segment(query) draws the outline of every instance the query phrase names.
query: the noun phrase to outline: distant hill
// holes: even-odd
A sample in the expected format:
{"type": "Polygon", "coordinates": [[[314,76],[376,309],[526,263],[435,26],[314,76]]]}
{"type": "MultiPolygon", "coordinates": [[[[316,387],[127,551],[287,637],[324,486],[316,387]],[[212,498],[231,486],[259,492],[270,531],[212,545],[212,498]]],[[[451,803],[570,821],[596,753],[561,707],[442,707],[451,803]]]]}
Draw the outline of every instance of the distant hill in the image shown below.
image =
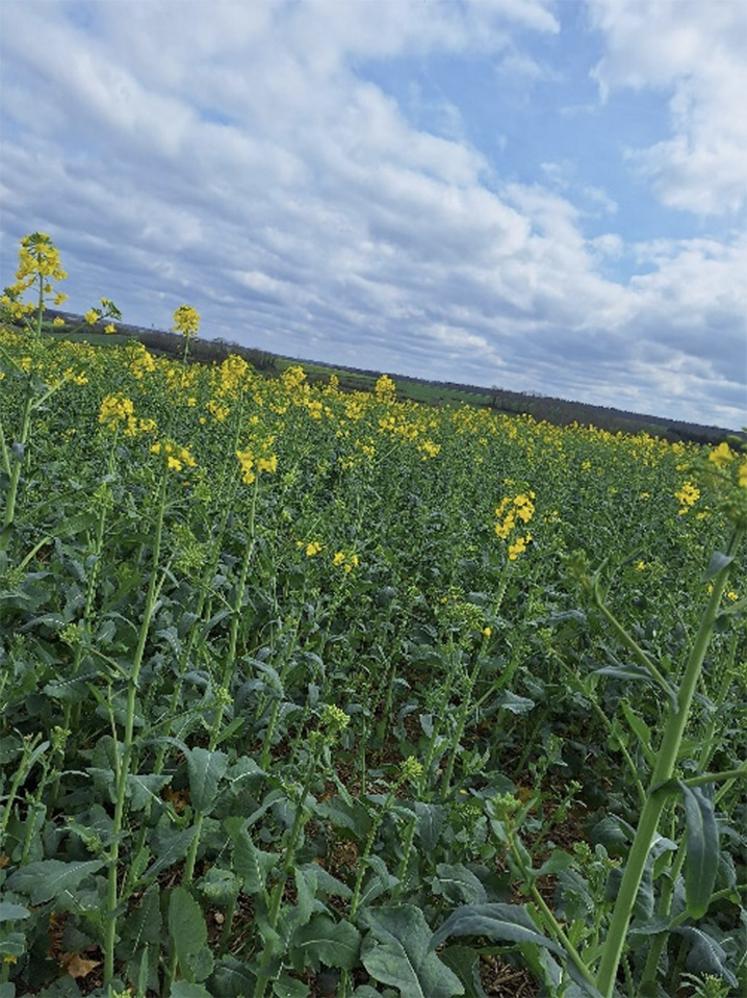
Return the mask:
{"type": "MultiPolygon", "coordinates": [[[[558,398],[524,393],[505,389],[446,382],[387,372],[397,381],[399,397],[429,404],[464,403],[515,415],[526,414],[556,425],[567,425],[574,422],[594,426],[614,432],[620,431],[630,433],[646,432],[673,441],[691,441],[703,444],[718,443],[729,437],[746,437],[727,429],[558,398]]],[[[325,379],[334,374],[340,379],[340,388],[348,390],[369,390],[382,372],[289,357],[232,343],[222,339],[197,338],[190,343],[190,360],[198,362],[219,362],[232,353],[239,354],[265,374],[279,373],[288,366],[298,364],[305,368],[310,381],[325,379]]],[[[85,328],[74,336],[93,342],[121,342],[129,338],[137,339],[154,352],[174,357],[181,357],[184,342],[176,333],[119,323],[116,336],[105,336],[100,325],[85,328]]],[[[69,325],[52,334],[63,337],[69,334],[69,328],[83,324],[82,316],[57,310],[48,310],[47,318],[62,317],[69,325]]]]}

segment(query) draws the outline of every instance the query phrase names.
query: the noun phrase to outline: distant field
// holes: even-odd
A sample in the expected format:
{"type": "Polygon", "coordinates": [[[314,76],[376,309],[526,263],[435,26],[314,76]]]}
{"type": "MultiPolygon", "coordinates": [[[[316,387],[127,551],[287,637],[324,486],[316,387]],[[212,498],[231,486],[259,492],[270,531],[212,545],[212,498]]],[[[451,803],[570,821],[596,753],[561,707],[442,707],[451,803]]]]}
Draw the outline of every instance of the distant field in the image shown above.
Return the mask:
{"type": "MultiPolygon", "coordinates": [[[[645,432],[672,440],[688,440],[699,443],[717,443],[735,434],[727,429],[556,398],[530,395],[504,388],[489,388],[440,382],[408,376],[393,374],[397,382],[399,398],[432,405],[467,404],[513,415],[525,414],[561,426],[576,422],[616,432],[636,433],[645,432]]],[[[342,390],[370,390],[382,372],[360,370],[304,359],[300,360],[219,340],[199,339],[193,344],[190,355],[193,360],[218,363],[232,352],[242,356],[264,375],[279,374],[290,366],[301,365],[311,382],[327,380],[333,375],[338,376],[342,390]]],[[[135,337],[155,352],[173,357],[179,357],[181,347],[178,336],[162,331],[120,324],[121,333],[109,335],[94,330],[80,330],[74,333],[56,332],[52,335],[106,345],[135,337]]],[[[60,315],[79,325],[80,317],[50,310],[49,315],[60,315]]]]}

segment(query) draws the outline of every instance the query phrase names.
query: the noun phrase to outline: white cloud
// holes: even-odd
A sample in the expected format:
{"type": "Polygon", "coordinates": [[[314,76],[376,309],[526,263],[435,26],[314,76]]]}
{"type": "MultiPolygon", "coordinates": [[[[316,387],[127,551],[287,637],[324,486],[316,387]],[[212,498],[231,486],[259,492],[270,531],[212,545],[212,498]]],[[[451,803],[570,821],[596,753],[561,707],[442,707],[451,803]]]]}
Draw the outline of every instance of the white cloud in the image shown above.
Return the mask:
{"type": "Polygon", "coordinates": [[[671,126],[671,137],[632,153],[632,160],[652,182],[659,197],[667,205],[702,215],[736,212],[747,206],[747,116],[744,112],[744,96],[747,91],[747,3],[728,0],[588,0],[592,24],[603,33],[605,53],[593,72],[605,94],[617,88],[654,89],[668,95],[671,126]]]}

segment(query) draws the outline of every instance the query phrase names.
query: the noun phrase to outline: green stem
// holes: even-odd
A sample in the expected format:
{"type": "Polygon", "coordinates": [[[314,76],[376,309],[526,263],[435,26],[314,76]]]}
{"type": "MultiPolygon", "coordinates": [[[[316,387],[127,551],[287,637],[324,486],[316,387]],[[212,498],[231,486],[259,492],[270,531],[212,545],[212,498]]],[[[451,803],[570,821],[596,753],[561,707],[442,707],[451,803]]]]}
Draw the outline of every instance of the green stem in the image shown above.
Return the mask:
{"type": "Polygon", "coordinates": [[[16,503],[21,472],[25,459],[25,448],[30,432],[32,405],[32,385],[30,374],[27,379],[26,390],[26,395],[22,412],[21,431],[18,442],[24,450],[23,457],[14,454],[14,462],[11,468],[4,523],[6,527],[12,524],[14,520],[16,503]]]}
{"type": "MultiPolygon", "coordinates": [[[[129,677],[123,746],[118,765],[115,809],[112,830],[112,844],[109,862],[106,909],[106,926],[104,944],[104,987],[110,991],[114,973],[114,951],[116,940],[118,895],[117,884],[118,865],[129,770],[133,744],[134,721],[138,681],[154,608],[166,501],[167,472],[163,471],[159,490],[150,577],[137,644],[129,677]]],[[[115,751],[120,754],[115,743],[115,751]]]]}
{"type": "MultiPolygon", "coordinates": [[[[628,927],[648,855],[666,800],[666,795],[654,792],[660,785],[671,779],[678,759],[681,744],[706,652],[711,639],[722,596],[728,580],[730,565],[726,565],[715,578],[712,592],[687,662],[684,675],[677,696],[676,707],[669,707],[664,733],[651,779],[648,795],[642,810],[634,839],[627,861],[610,922],[597,974],[597,988],[605,998],[611,998],[627,936],[628,927]]],[[[742,530],[734,530],[727,553],[734,554],[741,539],[742,530]]]]}

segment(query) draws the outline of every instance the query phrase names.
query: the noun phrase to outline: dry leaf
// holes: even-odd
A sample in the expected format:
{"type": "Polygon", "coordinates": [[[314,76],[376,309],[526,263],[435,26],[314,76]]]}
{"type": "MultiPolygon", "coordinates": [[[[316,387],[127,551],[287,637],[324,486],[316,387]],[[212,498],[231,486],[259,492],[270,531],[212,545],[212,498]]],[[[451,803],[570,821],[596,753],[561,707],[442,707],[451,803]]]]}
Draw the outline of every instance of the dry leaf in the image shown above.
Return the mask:
{"type": "Polygon", "coordinates": [[[79,954],[63,954],[60,962],[70,976],[76,979],[84,978],[100,965],[101,961],[87,959],[79,954]]]}
{"type": "Polygon", "coordinates": [[[182,813],[189,802],[189,794],[187,790],[175,790],[168,786],[164,792],[164,799],[171,803],[177,813],[182,813]]]}

